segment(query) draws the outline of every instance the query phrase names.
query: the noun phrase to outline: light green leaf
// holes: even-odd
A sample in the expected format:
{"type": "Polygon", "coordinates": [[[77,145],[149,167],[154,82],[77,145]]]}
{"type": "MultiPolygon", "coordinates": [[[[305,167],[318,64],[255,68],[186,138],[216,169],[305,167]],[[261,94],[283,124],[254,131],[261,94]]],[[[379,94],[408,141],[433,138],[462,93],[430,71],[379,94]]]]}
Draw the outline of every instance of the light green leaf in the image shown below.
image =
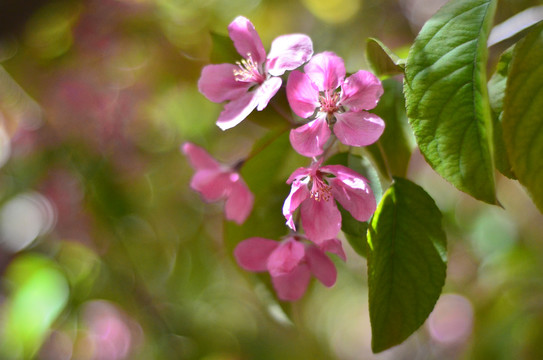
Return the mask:
{"type": "Polygon", "coordinates": [[[366,147],[376,165],[383,176],[390,178],[390,176],[405,176],[407,172],[409,162],[413,146],[405,109],[405,101],[401,83],[393,79],[387,79],[382,82],[384,90],[384,93],[380,100],[378,105],[373,112],[382,118],[385,122],[385,131],[376,143],[366,147]]]}
{"type": "Polygon", "coordinates": [[[492,121],[486,85],[487,38],[496,6],[496,0],[452,0],[443,7],[425,24],[410,50],[406,66],[406,75],[404,89],[406,95],[407,113],[421,151],[432,168],[459,189],[478,199],[496,205],[493,156],[492,121]]]}
{"type": "Polygon", "coordinates": [[[492,112],[493,124],[494,156],[495,166],[501,173],[509,178],[514,179],[516,178],[512,170],[505,147],[503,136],[503,131],[501,122],[503,110],[503,102],[508,72],[513,52],[513,48],[511,47],[502,54],[496,68],[496,71],[489,81],[488,84],[489,99],[492,112]]]}
{"type": "Polygon", "coordinates": [[[510,67],[505,94],[503,118],[502,120],[505,144],[513,169],[519,180],[529,191],[537,207],[543,212],[543,88],[543,23],[536,27],[523,39],[516,45],[510,67]]]}
{"type": "Polygon", "coordinates": [[[67,303],[69,295],[69,289],[65,277],[49,259],[38,255],[25,255],[16,259],[8,268],[6,278],[11,281],[13,288],[5,304],[5,317],[0,324],[0,332],[4,335],[0,340],[0,358],[8,358],[29,359],[33,358],[46,337],[49,329],[67,303]]]}
{"type": "Polygon", "coordinates": [[[368,256],[368,277],[370,318],[372,329],[372,351],[380,352],[402,342],[421,326],[432,310],[440,294],[446,275],[446,237],[441,224],[442,216],[434,201],[422,188],[406,179],[395,178],[395,182],[386,192],[376,210],[368,231],[368,242],[370,249],[368,256]]]}
{"type": "Polygon", "coordinates": [[[389,75],[403,74],[405,65],[405,60],[400,58],[379,40],[372,38],[368,38],[366,42],[366,57],[372,69],[378,76],[389,75]]]}

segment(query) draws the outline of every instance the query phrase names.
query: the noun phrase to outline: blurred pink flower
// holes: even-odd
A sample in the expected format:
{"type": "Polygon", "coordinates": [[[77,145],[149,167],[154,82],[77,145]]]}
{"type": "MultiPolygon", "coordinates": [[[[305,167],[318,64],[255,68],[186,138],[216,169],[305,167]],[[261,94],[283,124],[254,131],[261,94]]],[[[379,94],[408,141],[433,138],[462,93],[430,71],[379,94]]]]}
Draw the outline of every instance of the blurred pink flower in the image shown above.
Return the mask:
{"type": "Polygon", "coordinates": [[[362,176],[354,171],[342,165],[329,165],[320,167],[322,160],[307,168],[299,168],[293,172],[287,181],[288,184],[292,184],[291,191],[283,205],[283,213],[287,221],[287,225],[296,231],[293,214],[299,206],[302,224],[308,238],[318,244],[324,240],[336,237],[341,228],[341,215],[334,200],[338,201],[354,218],[360,221],[367,221],[372,215],[376,208],[376,201],[367,180],[362,176]]]}
{"type": "Polygon", "coordinates": [[[331,134],[330,127],[339,140],[344,144],[352,146],[365,146],[374,143],[383,133],[385,124],[381,118],[363,110],[369,110],[374,108],[383,92],[382,84],[377,77],[369,72],[361,70],[345,79],[346,72],[343,60],[332,52],[324,52],[314,56],[304,67],[305,74],[299,71],[293,71],[290,75],[287,82],[287,97],[290,105],[294,112],[301,117],[311,119],[308,123],[296,129],[291,130],[290,139],[293,148],[302,155],[311,157],[319,155],[323,152],[323,148],[331,134]]]}
{"type": "Polygon", "coordinates": [[[336,254],[345,261],[346,259],[341,243],[337,238],[322,241],[318,247],[311,243],[301,243],[298,236],[291,236],[280,242],[258,237],[249,238],[238,244],[234,250],[234,254],[239,265],[246,270],[255,272],[268,271],[272,278],[272,282],[279,298],[286,301],[295,301],[301,298],[306,290],[312,274],[327,287],[333,286],[336,281],[337,274],[334,264],[325,253],[325,250],[336,254]]]}
{"type": "Polygon", "coordinates": [[[248,187],[239,174],[239,173],[219,163],[208,154],[203,148],[191,143],[185,143],[182,147],[183,151],[196,171],[195,175],[191,179],[191,187],[202,195],[205,200],[211,202],[226,199],[225,207],[226,219],[235,221],[239,224],[244,222],[249,215],[253,207],[254,197],[248,187]]]}
{"type": "Polygon", "coordinates": [[[263,110],[282,84],[281,76],[285,71],[295,69],[310,59],[313,53],[312,42],[308,36],[301,34],[294,34],[279,36],[272,43],[270,52],[267,57],[261,40],[252,23],[246,18],[239,16],[228,26],[229,34],[236,49],[243,59],[236,64],[220,64],[204,66],[198,84],[199,91],[211,101],[219,103],[220,102],[229,101],[225,106],[217,121],[217,125],[223,130],[234,127],[247,117],[256,107],[258,111],[263,110]]]}

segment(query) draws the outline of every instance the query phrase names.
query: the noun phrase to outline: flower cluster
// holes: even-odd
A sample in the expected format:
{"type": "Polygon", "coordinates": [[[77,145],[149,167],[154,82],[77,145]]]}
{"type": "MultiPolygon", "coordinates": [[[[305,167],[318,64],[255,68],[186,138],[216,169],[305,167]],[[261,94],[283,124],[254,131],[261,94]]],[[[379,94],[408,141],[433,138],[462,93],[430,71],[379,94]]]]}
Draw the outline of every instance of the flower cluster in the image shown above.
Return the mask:
{"type": "MultiPolygon", "coordinates": [[[[254,110],[262,111],[279,91],[285,91],[292,112],[302,118],[302,122],[291,129],[289,138],[294,151],[311,158],[309,166],[296,169],[286,182],[291,185],[291,190],[283,205],[283,214],[290,231],[281,241],[253,237],[240,242],[234,250],[235,258],[241,267],[249,271],[268,271],[279,298],[288,301],[295,301],[302,297],[306,290],[312,274],[328,288],[335,284],[337,274],[335,266],[326,253],[332,253],[346,260],[339,236],[342,220],[336,201],[358,221],[367,221],[376,210],[376,202],[368,180],[348,167],[336,164],[324,164],[336,139],[347,146],[367,146],[378,140],[384,130],[384,120],[367,111],[375,108],[383,91],[380,80],[369,72],[361,70],[347,77],[343,60],[331,51],[313,55],[312,39],[302,34],[281,35],[272,42],[270,52],[266,53],[260,38],[251,22],[240,15],[228,27],[229,35],[242,59],[235,64],[213,64],[204,67],[198,83],[199,91],[211,101],[225,104],[216,124],[223,130],[236,126],[254,110]]],[[[206,201],[225,200],[225,216],[241,225],[249,216],[253,206],[254,197],[238,172],[245,160],[232,167],[220,164],[201,148],[191,143],[185,143],[182,148],[196,172],[191,181],[191,187],[200,193],[206,201]]]]}

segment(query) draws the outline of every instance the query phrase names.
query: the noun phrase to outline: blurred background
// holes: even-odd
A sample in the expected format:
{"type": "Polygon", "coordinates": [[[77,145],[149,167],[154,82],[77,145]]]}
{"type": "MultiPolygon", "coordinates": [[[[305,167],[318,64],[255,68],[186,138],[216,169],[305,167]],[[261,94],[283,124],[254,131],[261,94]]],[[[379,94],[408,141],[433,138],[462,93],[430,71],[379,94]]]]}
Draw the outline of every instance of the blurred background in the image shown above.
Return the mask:
{"type": "MultiPolygon", "coordinates": [[[[295,304],[279,304],[270,290],[268,277],[243,272],[232,259],[232,247],[246,236],[266,236],[277,239],[286,232],[280,208],[289,190],[284,179],[304,160],[290,150],[277,158],[273,152],[289,148],[284,135],[243,169],[247,182],[257,197],[254,214],[243,227],[222,222],[222,204],[206,204],[188,187],[193,171],[178,149],[185,140],[200,144],[221,161],[232,164],[248,153],[256,140],[280,128],[281,120],[272,110],[254,114],[240,126],[223,133],[214,123],[222,107],[199,95],[196,84],[202,67],[209,63],[238,61],[227,35],[227,25],[239,14],[252,20],[267,50],[275,36],[298,31],[312,36],[315,52],[332,50],[344,58],[349,72],[368,68],[364,55],[366,37],[376,37],[403,56],[425,21],[446,1],[440,0],[191,0],[92,0],[82,1],[36,0],[0,0],[0,359],[195,359],[218,360],[253,359],[542,359],[543,349],[543,218],[518,183],[498,175],[498,197],[504,209],[480,203],[454,189],[433,172],[416,152],[412,157],[408,177],[426,188],[442,210],[449,243],[449,270],[443,293],[427,323],[402,345],[377,355],[370,354],[371,333],[368,314],[366,263],[345,244],[349,261],[336,261],[339,281],[329,290],[314,282],[305,297],[295,304]]],[[[496,24],[542,2],[538,0],[499,0],[496,24]]]]}

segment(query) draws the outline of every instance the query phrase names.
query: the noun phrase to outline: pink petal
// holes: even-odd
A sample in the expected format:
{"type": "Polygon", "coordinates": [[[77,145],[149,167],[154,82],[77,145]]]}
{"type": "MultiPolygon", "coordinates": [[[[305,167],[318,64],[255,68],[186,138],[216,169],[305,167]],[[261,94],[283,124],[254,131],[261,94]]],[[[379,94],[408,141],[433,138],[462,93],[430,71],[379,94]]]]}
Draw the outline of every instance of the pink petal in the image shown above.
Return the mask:
{"type": "Polygon", "coordinates": [[[204,169],[202,170],[198,170],[192,178],[190,184],[191,188],[201,193],[201,194],[205,200],[211,202],[219,200],[226,196],[232,185],[230,178],[230,173],[222,171],[204,169]]]}
{"type": "Polygon", "coordinates": [[[318,243],[328,239],[335,238],[341,229],[341,215],[333,199],[317,201],[312,198],[310,198],[302,202],[301,207],[301,218],[303,227],[308,238],[313,242],[318,243]]]}
{"type": "Polygon", "coordinates": [[[287,274],[293,271],[299,264],[305,255],[305,248],[303,244],[291,238],[283,243],[275,250],[271,253],[268,259],[267,268],[273,278],[274,277],[287,274]]]}
{"type": "Polygon", "coordinates": [[[367,182],[367,181],[362,175],[351,169],[345,166],[341,165],[327,165],[319,168],[319,171],[322,172],[331,174],[337,177],[342,180],[344,179],[351,178],[360,178],[367,182]]]}
{"type": "Polygon", "coordinates": [[[241,225],[248,217],[253,207],[254,197],[244,181],[239,176],[237,173],[233,173],[230,177],[236,176],[239,178],[232,183],[225,205],[225,212],[227,220],[232,220],[241,225]]]}
{"type": "Polygon", "coordinates": [[[281,76],[286,71],[295,69],[309,60],[313,53],[313,47],[311,39],[307,35],[299,34],[292,34],[288,35],[283,35],[278,37],[272,42],[270,52],[268,55],[267,66],[268,73],[274,76],[281,76]]]}
{"type": "Polygon", "coordinates": [[[256,107],[258,103],[258,99],[256,97],[256,91],[252,91],[247,93],[240,98],[232,101],[226,104],[218,119],[216,123],[222,130],[226,130],[231,128],[235,126],[245,119],[256,107]]]}
{"type": "Polygon", "coordinates": [[[349,107],[352,111],[367,110],[373,109],[377,104],[383,92],[383,88],[379,79],[373,74],[367,71],[361,70],[346,79],[342,86],[343,96],[341,104],[349,107]]]}
{"type": "Polygon", "coordinates": [[[342,84],[346,73],[343,59],[331,52],[324,52],[316,55],[304,66],[304,71],[318,88],[319,91],[334,90],[342,84]]]}
{"type": "Polygon", "coordinates": [[[307,118],[311,116],[320,105],[319,100],[319,91],[318,89],[307,75],[298,71],[293,71],[289,76],[286,88],[287,98],[290,106],[297,115],[303,118],[307,118]]]}
{"type": "Polygon", "coordinates": [[[292,184],[291,191],[288,196],[285,200],[282,211],[287,221],[286,223],[292,230],[296,230],[296,228],[293,219],[293,214],[299,206],[305,199],[309,198],[310,194],[308,189],[307,184],[299,181],[296,181],[292,184]]]}
{"type": "Polygon", "coordinates": [[[257,109],[259,111],[263,110],[268,104],[270,100],[277,92],[281,86],[282,82],[282,79],[278,77],[272,77],[261,84],[256,91],[255,100],[258,104],[257,109]]]}
{"type": "Polygon", "coordinates": [[[304,156],[313,157],[322,154],[323,148],[330,136],[331,132],[326,121],[322,116],[306,124],[295,129],[291,130],[289,138],[292,146],[297,152],[304,156]]]}
{"type": "Polygon", "coordinates": [[[295,301],[301,298],[307,290],[311,275],[309,268],[306,264],[301,264],[290,273],[282,276],[272,277],[272,281],[279,298],[285,301],[295,301]]]}
{"type": "Polygon", "coordinates": [[[314,246],[308,246],[306,250],[306,256],[308,263],[309,268],[315,277],[321,281],[325,286],[330,287],[334,285],[336,281],[337,276],[337,272],[334,264],[323,251],[314,246]]]}
{"type": "Polygon", "coordinates": [[[376,115],[364,111],[354,112],[349,111],[349,112],[335,114],[337,121],[334,126],[333,130],[339,141],[346,145],[357,146],[366,146],[372,144],[377,141],[384,131],[385,124],[383,120],[376,115]]]}
{"type": "Polygon", "coordinates": [[[233,100],[239,98],[245,94],[251,85],[251,83],[236,81],[233,72],[235,69],[239,69],[238,66],[231,64],[219,64],[217,65],[208,65],[203,68],[198,84],[199,91],[211,101],[219,103],[228,100],[233,100]]]}
{"type": "Polygon", "coordinates": [[[200,169],[210,169],[221,170],[221,165],[213,158],[201,147],[189,142],[183,143],[182,149],[184,153],[188,158],[193,168],[197,170],[200,169]]]}
{"type": "Polygon", "coordinates": [[[325,252],[329,252],[337,255],[344,261],[346,261],[346,255],[342,246],[342,244],[340,240],[335,238],[333,239],[326,240],[318,244],[318,246],[321,250],[325,252]]]}
{"type": "Polygon", "coordinates": [[[270,255],[280,244],[279,242],[267,239],[257,237],[253,237],[245,240],[239,243],[234,250],[234,255],[239,265],[245,270],[258,272],[259,271],[267,271],[267,262],[270,255]]]}
{"type": "Polygon", "coordinates": [[[329,183],[332,188],[332,194],[337,201],[356,219],[360,221],[365,221],[369,220],[376,209],[376,201],[373,193],[366,180],[361,177],[352,177],[344,179],[336,178],[329,179],[329,183]]]}
{"type": "Polygon", "coordinates": [[[311,174],[312,174],[313,170],[311,168],[301,167],[297,169],[289,176],[289,177],[286,182],[287,184],[291,184],[294,180],[300,180],[305,177],[311,174]]]}
{"type": "Polygon", "coordinates": [[[233,42],[236,49],[241,56],[246,59],[249,58],[249,54],[257,64],[263,64],[266,59],[266,53],[261,40],[252,23],[247,18],[240,16],[233,20],[228,27],[229,35],[233,42]]]}

